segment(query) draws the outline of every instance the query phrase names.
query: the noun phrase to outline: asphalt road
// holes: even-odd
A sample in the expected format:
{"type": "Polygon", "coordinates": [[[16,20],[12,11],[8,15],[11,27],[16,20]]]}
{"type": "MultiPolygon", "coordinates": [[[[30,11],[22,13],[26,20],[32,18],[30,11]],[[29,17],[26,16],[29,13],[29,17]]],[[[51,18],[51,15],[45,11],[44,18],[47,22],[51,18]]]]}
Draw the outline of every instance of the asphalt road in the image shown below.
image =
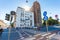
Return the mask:
{"type": "MultiPolygon", "coordinates": [[[[46,27],[43,27],[45,28],[41,28],[38,32],[38,30],[29,29],[17,28],[11,28],[10,37],[9,39],[12,40],[24,40],[26,38],[33,37],[35,35],[41,33],[39,34],[43,34],[44,31],[46,34],[46,27]]],[[[9,30],[10,29],[3,29],[5,30],[1,33],[0,31],[0,40],[8,40],[9,30]]],[[[60,30],[60,28],[50,27],[48,27],[49,30],[47,31],[51,32],[55,30],[60,30]]]]}

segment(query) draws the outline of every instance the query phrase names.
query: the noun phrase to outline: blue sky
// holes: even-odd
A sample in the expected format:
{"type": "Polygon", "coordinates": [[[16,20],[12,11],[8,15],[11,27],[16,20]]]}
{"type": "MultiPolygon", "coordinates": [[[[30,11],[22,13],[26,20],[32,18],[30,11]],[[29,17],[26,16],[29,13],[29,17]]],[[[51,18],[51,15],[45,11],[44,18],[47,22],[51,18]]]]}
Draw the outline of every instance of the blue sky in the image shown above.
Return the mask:
{"type": "MultiPolygon", "coordinates": [[[[5,22],[5,15],[6,13],[10,13],[10,11],[14,10],[15,12],[18,6],[23,7],[25,5],[27,5],[31,7],[33,3],[35,0],[27,0],[30,2],[26,3],[26,0],[0,0],[0,20],[4,20],[5,22]]],[[[38,0],[38,3],[39,1],[41,8],[41,13],[43,18],[43,12],[46,11],[47,11],[47,15],[48,17],[51,16],[55,19],[55,15],[57,14],[60,18],[60,0],[38,0]]],[[[6,22],[7,24],[7,21],[6,22]]]]}

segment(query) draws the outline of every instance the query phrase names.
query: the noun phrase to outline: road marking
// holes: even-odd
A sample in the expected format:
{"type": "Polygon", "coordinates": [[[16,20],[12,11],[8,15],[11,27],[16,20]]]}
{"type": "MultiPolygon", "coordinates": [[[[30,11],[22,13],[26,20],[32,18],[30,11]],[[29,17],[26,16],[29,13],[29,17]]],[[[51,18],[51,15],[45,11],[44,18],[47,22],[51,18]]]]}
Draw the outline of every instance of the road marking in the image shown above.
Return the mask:
{"type": "Polygon", "coordinates": [[[16,30],[16,31],[19,35],[21,38],[21,39],[25,38],[20,34],[22,33],[18,33],[20,32],[16,30]]]}
{"type": "Polygon", "coordinates": [[[43,37],[52,33],[47,33],[41,36],[43,36],[43,37]]]}
{"type": "Polygon", "coordinates": [[[55,33],[50,35],[46,38],[51,38],[53,36],[57,34],[55,33]]]}
{"type": "Polygon", "coordinates": [[[40,35],[42,34],[38,34],[34,35],[35,37],[39,35],[40,35]]]}
{"type": "Polygon", "coordinates": [[[42,37],[38,39],[43,39],[45,37],[42,37]]]}
{"type": "Polygon", "coordinates": [[[23,39],[26,40],[34,40],[36,38],[34,37],[29,38],[31,37],[23,39]]]}

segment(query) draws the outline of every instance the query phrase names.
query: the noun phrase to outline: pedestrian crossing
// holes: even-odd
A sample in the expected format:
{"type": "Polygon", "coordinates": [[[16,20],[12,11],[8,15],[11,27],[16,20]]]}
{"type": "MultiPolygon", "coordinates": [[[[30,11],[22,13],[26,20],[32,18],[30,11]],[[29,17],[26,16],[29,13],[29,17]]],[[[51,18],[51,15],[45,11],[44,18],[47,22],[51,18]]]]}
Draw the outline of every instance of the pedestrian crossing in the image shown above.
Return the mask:
{"type": "MultiPolygon", "coordinates": [[[[56,31],[55,30],[52,34],[52,32],[44,34],[39,36],[37,35],[35,39],[32,40],[51,40],[52,37],[56,35],[56,31]],[[40,38],[37,38],[38,37],[40,38]]],[[[58,31],[57,32],[58,34],[58,31]]]]}

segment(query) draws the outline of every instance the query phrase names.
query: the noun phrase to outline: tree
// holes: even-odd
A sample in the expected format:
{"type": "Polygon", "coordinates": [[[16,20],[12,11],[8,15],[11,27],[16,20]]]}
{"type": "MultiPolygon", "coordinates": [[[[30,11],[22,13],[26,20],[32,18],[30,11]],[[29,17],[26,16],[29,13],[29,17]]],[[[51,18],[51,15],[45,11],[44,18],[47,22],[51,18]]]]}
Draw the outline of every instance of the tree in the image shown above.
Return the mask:
{"type": "MultiPolygon", "coordinates": [[[[49,17],[47,21],[47,23],[49,26],[52,25],[58,24],[58,21],[54,19],[51,18],[53,17],[49,17]]],[[[45,20],[44,21],[43,25],[46,25],[45,20]]]]}
{"type": "Polygon", "coordinates": [[[58,21],[54,19],[51,18],[53,17],[49,17],[48,23],[49,25],[53,25],[58,24],[58,21]]]}

